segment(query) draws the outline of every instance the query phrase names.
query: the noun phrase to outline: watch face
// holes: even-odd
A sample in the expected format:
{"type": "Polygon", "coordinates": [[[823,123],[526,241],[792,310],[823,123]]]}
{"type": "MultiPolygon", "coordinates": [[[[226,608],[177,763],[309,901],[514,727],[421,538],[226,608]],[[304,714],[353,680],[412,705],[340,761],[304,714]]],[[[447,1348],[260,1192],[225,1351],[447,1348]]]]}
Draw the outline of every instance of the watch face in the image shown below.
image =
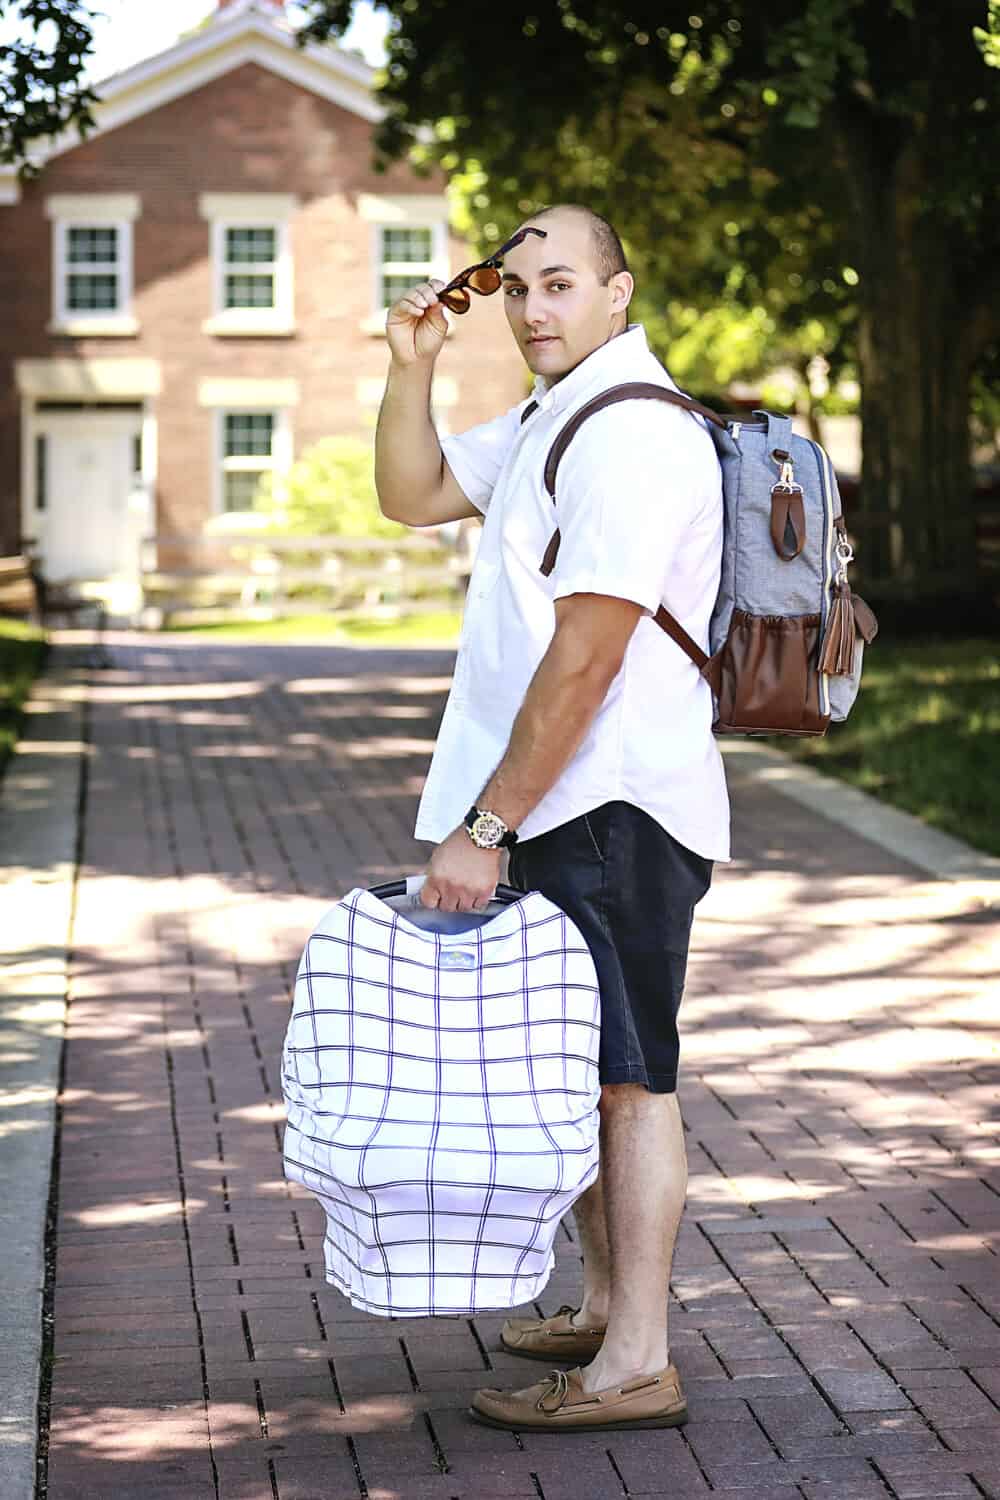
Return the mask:
{"type": "Polygon", "coordinates": [[[480,814],[474,821],[471,830],[474,842],[481,847],[488,848],[497,848],[506,831],[506,825],[495,815],[489,812],[480,814]]]}

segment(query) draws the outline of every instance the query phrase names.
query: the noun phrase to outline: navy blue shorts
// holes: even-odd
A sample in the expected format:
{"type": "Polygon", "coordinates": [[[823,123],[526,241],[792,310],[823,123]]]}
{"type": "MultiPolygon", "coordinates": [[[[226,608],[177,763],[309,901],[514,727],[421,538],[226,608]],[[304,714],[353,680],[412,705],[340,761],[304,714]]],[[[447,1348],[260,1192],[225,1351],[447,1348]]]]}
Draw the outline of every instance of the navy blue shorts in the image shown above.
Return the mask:
{"type": "Polygon", "coordinates": [[[677,1019],[683,992],[694,907],[710,887],[712,862],[688,850],[669,835],[654,818],[629,803],[616,800],[541,835],[518,843],[510,855],[508,882],[522,891],[538,890],[563,909],[576,924],[591,950],[599,978],[602,1007],[599,1077],[603,1084],[638,1083],[659,1094],[676,1091],[679,1051],[677,1019]]]}

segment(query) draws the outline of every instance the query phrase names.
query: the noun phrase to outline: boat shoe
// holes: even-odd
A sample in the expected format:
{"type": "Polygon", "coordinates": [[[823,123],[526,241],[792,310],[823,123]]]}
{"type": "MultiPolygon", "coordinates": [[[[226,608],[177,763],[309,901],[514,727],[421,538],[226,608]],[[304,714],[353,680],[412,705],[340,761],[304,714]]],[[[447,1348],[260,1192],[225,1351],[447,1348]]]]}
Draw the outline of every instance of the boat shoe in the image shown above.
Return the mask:
{"type": "Polygon", "coordinates": [[[589,1363],[600,1350],[606,1331],[605,1327],[576,1328],[571,1322],[576,1310],[565,1304],[555,1315],[545,1319],[506,1319],[501,1330],[499,1342],[502,1349],[510,1354],[544,1361],[563,1360],[582,1364],[589,1363]]]}
{"type": "Polygon", "coordinates": [[[611,1431],[681,1426],[687,1421],[687,1407],[676,1368],[672,1363],[657,1373],[643,1376],[599,1392],[584,1392],[581,1370],[553,1371],[548,1379],[521,1390],[506,1393],[489,1387],[476,1392],[469,1413],[478,1422],[494,1427],[533,1432],[611,1431]]]}

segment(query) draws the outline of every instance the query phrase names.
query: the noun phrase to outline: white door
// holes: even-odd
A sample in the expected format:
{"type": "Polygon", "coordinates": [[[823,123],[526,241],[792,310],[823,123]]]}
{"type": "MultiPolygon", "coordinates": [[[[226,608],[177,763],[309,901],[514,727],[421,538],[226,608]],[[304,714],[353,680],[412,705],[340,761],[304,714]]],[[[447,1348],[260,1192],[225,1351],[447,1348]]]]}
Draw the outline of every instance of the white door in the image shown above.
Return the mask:
{"type": "Polygon", "coordinates": [[[106,580],[121,574],[130,565],[129,551],[128,498],[136,483],[141,422],[141,412],[94,411],[40,412],[34,428],[44,443],[44,505],[39,532],[43,571],[50,580],[106,580]]]}

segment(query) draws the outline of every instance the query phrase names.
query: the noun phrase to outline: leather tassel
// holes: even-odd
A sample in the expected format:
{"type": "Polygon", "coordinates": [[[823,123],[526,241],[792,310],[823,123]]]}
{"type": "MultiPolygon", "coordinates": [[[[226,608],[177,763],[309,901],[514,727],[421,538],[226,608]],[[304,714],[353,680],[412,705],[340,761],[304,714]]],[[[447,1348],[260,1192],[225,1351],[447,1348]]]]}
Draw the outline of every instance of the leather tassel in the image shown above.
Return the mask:
{"type": "Polygon", "coordinates": [[[831,610],[819,658],[819,672],[832,676],[850,675],[854,665],[856,628],[850,586],[842,583],[837,589],[831,610]]]}

